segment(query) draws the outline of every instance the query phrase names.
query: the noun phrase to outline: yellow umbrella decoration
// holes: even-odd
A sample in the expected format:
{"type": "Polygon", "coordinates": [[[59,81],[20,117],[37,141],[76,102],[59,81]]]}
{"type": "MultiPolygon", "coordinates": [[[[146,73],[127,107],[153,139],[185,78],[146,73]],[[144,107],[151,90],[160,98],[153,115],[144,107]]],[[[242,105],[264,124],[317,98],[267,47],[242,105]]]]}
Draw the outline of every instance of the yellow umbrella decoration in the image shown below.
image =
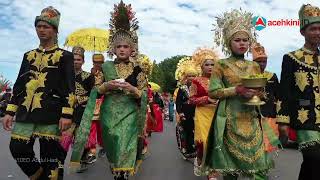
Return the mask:
{"type": "Polygon", "coordinates": [[[156,92],[160,91],[161,87],[157,84],[153,82],[148,82],[148,83],[151,87],[152,92],[153,91],[157,91],[156,92]]]}
{"type": "Polygon", "coordinates": [[[86,51],[92,51],[103,52],[107,51],[107,50],[109,46],[109,31],[103,29],[93,28],[83,28],[85,29],[80,29],[74,32],[67,37],[64,46],[69,47],[79,46],[83,47],[86,51]]]}

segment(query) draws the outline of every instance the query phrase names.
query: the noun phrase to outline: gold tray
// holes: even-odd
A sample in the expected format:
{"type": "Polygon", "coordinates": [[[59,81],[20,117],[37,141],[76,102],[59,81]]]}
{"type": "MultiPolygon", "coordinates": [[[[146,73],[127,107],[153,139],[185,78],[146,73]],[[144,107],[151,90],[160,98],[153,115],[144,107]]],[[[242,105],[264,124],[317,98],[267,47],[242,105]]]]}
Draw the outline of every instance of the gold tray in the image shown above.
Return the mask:
{"type": "Polygon", "coordinates": [[[267,78],[242,78],[242,84],[244,87],[251,88],[258,88],[265,87],[267,83],[267,78]]]}

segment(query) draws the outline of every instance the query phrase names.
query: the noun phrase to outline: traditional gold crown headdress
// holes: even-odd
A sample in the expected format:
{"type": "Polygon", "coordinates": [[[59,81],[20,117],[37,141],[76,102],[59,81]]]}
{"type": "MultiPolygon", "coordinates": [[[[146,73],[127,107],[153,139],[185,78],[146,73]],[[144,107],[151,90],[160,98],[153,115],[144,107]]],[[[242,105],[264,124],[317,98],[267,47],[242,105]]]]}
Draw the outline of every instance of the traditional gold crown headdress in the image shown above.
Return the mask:
{"type": "MultiPolygon", "coordinates": [[[[260,58],[267,58],[266,51],[265,53],[265,48],[259,43],[255,43],[252,45],[252,49],[251,49],[253,60],[256,60],[260,58]]],[[[265,59],[260,59],[263,60],[265,59]]]]}
{"type": "Polygon", "coordinates": [[[301,29],[302,29],[309,25],[313,23],[319,22],[320,24],[320,11],[319,7],[316,7],[309,4],[305,5],[305,4],[300,8],[299,12],[300,28],[301,29]]]}
{"type": "Polygon", "coordinates": [[[137,62],[142,69],[144,73],[145,72],[147,75],[151,75],[153,66],[153,63],[151,59],[147,56],[143,54],[139,54],[137,58],[137,62]]]}
{"type": "Polygon", "coordinates": [[[114,10],[111,14],[110,23],[109,22],[110,29],[110,33],[109,37],[110,43],[109,55],[113,57],[115,45],[119,42],[124,41],[128,42],[134,49],[136,46],[137,40],[137,36],[136,32],[138,28],[139,28],[137,19],[135,18],[135,14],[132,9],[131,4],[128,5],[124,4],[122,0],[119,4],[114,6],[114,10]]]}
{"type": "Polygon", "coordinates": [[[207,60],[213,60],[214,62],[218,60],[219,60],[219,56],[217,52],[210,48],[204,47],[203,48],[199,48],[193,53],[192,58],[192,59],[199,68],[201,68],[202,64],[207,60]]]}
{"type": "Polygon", "coordinates": [[[256,37],[255,29],[253,25],[252,24],[252,13],[240,10],[234,9],[230,12],[225,12],[221,15],[216,17],[216,23],[214,26],[214,41],[218,46],[222,45],[222,51],[227,55],[231,54],[230,40],[232,39],[233,35],[237,33],[238,32],[243,32],[247,33],[251,42],[255,41],[256,37]]]}
{"type": "Polygon", "coordinates": [[[188,57],[182,57],[184,58],[180,59],[178,64],[177,65],[177,70],[176,68],[175,76],[176,80],[180,81],[184,79],[186,75],[192,75],[196,76],[200,75],[199,68],[198,69],[195,63],[190,56],[186,56],[188,57]]]}

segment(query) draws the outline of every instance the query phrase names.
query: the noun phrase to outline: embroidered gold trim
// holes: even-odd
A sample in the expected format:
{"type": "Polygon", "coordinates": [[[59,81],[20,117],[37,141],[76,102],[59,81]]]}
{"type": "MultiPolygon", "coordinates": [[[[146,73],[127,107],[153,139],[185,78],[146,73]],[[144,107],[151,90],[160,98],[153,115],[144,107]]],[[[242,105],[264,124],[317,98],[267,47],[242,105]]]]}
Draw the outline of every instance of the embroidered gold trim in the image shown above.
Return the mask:
{"type": "Polygon", "coordinates": [[[54,65],[60,61],[60,59],[63,55],[62,56],[63,52],[62,50],[58,50],[56,51],[52,54],[51,60],[53,64],[54,65]]]}
{"type": "Polygon", "coordinates": [[[314,69],[312,70],[317,70],[317,67],[309,65],[305,63],[298,59],[297,60],[297,56],[296,58],[292,53],[288,53],[288,56],[292,58],[292,60],[293,60],[299,64],[300,65],[307,68],[314,69]]]}
{"type": "Polygon", "coordinates": [[[56,170],[51,170],[51,174],[49,176],[50,180],[58,180],[58,168],[54,169],[56,170]]]}
{"type": "Polygon", "coordinates": [[[50,139],[60,140],[61,137],[56,135],[41,133],[35,132],[31,135],[34,136],[41,138],[50,139]]]}
{"type": "Polygon", "coordinates": [[[137,77],[137,88],[140,90],[145,89],[143,88],[147,87],[147,80],[146,75],[142,72],[140,72],[137,77]]]}
{"type": "Polygon", "coordinates": [[[63,107],[62,110],[62,114],[67,114],[72,115],[74,110],[73,108],[65,107],[63,107]]]}
{"type": "Polygon", "coordinates": [[[67,96],[69,106],[72,107],[75,105],[76,98],[74,94],[72,93],[70,93],[68,97],[67,96]]]}
{"type": "Polygon", "coordinates": [[[281,115],[277,115],[277,122],[282,123],[290,123],[290,117],[289,116],[281,115]]]}
{"type": "Polygon", "coordinates": [[[90,75],[90,73],[83,71],[82,70],[81,77],[82,81],[86,80],[90,75]]]}
{"type": "Polygon", "coordinates": [[[298,111],[298,120],[300,120],[303,125],[308,119],[309,110],[304,110],[304,108],[303,108],[299,110],[298,111]]]}
{"type": "Polygon", "coordinates": [[[281,107],[282,101],[278,100],[276,103],[276,108],[277,114],[281,109],[281,107]]]}
{"type": "Polygon", "coordinates": [[[304,91],[306,86],[309,85],[308,78],[308,74],[305,72],[295,72],[294,74],[295,76],[296,84],[299,88],[302,93],[304,91]]]}
{"type": "Polygon", "coordinates": [[[229,152],[233,154],[234,156],[243,161],[250,163],[252,163],[259,159],[263,154],[264,152],[264,147],[262,144],[261,147],[253,154],[252,155],[252,156],[247,155],[243,153],[242,153],[235,148],[234,148],[228,143],[226,139],[224,139],[224,141],[228,148],[229,152]]]}
{"type": "Polygon", "coordinates": [[[303,51],[302,50],[298,50],[294,52],[294,55],[299,59],[303,57],[303,51]]]}
{"type": "Polygon", "coordinates": [[[235,89],[237,88],[233,87],[228,87],[230,88],[224,88],[223,91],[225,97],[235,96],[236,94],[236,90],[235,89]]]}
{"type": "Polygon", "coordinates": [[[16,112],[18,108],[18,106],[13,104],[8,104],[6,110],[7,111],[16,112]]]}
{"type": "MultiPolygon", "coordinates": [[[[240,137],[239,137],[230,131],[232,129],[231,120],[232,117],[230,108],[229,105],[226,109],[227,122],[226,124],[228,129],[231,129],[227,131],[227,137],[234,142],[241,146],[242,148],[249,149],[253,147],[258,145],[259,141],[259,137],[262,138],[261,135],[261,130],[257,129],[254,133],[254,138],[249,142],[244,142],[240,140],[239,141],[240,137]]],[[[239,129],[245,129],[243,133],[239,131],[241,135],[242,135],[245,137],[249,137],[251,133],[252,136],[252,128],[248,130],[249,126],[252,126],[251,123],[244,123],[244,122],[240,120],[242,122],[238,122],[239,120],[238,118],[237,121],[237,126],[241,123],[242,123],[241,127],[236,127],[239,129]]],[[[253,119],[254,121],[258,121],[257,119],[253,119]]]]}
{"type": "Polygon", "coordinates": [[[33,50],[27,53],[27,59],[29,62],[35,59],[36,55],[36,50],[33,50]]]}
{"type": "Polygon", "coordinates": [[[131,174],[134,173],[135,169],[134,171],[134,168],[112,168],[113,173],[114,172],[125,171],[131,173],[131,174]]]}
{"type": "Polygon", "coordinates": [[[83,96],[87,94],[89,92],[78,82],[76,82],[75,85],[76,89],[75,87],[75,95],[78,96],[83,96]]]}
{"type": "Polygon", "coordinates": [[[30,139],[30,137],[25,137],[17,134],[13,134],[12,132],[11,137],[12,139],[21,140],[29,141],[30,139]]]}
{"type": "Polygon", "coordinates": [[[103,84],[104,80],[104,77],[103,72],[99,71],[98,71],[94,74],[95,82],[95,86],[98,87],[103,84]]]}
{"type": "Polygon", "coordinates": [[[133,73],[133,69],[134,67],[132,62],[128,62],[130,63],[125,64],[127,63],[121,63],[115,64],[115,68],[118,75],[121,79],[125,79],[133,73]]]}
{"type": "Polygon", "coordinates": [[[320,122],[320,111],[316,108],[319,104],[320,106],[320,94],[315,90],[319,89],[319,78],[318,74],[311,73],[313,80],[313,85],[314,89],[313,92],[315,96],[315,105],[314,110],[316,114],[316,124],[319,124],[320,122]]]}
{"type": "Polygon", "coordinates": [[[309,65],[313,64],[315,62],[313,60],[313,56],[311,55],[305,55],[305,62],[309,65]]]}

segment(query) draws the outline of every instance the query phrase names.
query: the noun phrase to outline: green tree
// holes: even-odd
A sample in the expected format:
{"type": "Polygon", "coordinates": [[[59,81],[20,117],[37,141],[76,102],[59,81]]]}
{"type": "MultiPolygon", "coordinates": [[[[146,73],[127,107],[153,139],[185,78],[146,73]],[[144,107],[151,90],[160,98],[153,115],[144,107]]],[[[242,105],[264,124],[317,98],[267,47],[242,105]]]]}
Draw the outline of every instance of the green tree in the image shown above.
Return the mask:
{"type": "Polygon", "coordinates": [[[159,68],[162,73],[163,84],[162,85],[162,91],[166,92],[173,93],[176,87],[176,83],[175,76],[176,67],[178,63],[181,58],[185,57],[185,55],[178,55],[168,58],[167,58],[163,61],[159,63],[159,68]]]}
{"type": "Polygon", "coordinates": [[[168,92],[172,94],[174,91],[176,87],[175,73],[176,69],[178,63],[181,58],[186,57],[186,55],[179,55],[164,59],[163,61],[157,64],[156,63],[154,60],[154,64],[152,72],[149,78],[149,81],[159,84],[161,86],[161,90],[164,92],[168,92]]]}
{"type": "Polygon", "coordinates": [[[159,84],[162,88],[163,83],[164,85],[163,80],[163,74],[159,67],[159,66],[154,60],[152,72],[150,76],[149,81],[159,84]]]}

